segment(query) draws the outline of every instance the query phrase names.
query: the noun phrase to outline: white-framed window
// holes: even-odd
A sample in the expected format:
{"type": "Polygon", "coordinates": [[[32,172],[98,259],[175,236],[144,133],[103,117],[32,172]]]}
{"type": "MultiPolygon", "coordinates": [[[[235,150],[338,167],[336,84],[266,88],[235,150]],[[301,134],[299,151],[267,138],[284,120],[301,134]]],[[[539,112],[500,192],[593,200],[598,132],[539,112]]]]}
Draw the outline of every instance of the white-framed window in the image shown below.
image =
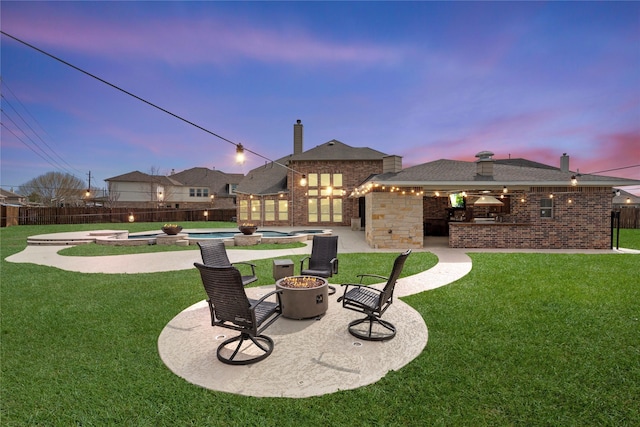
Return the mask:
{"type": "Polygon", "coordinates": [[[333,201],[333,221],[336,222],[342,222],[342,208],[343,200],[340,198],[334,198],[333,201]]]}
{"type": "Polygon", "coordinates": [[[312,173],[308,175],[308,186],[307,190],[308,206],[308,222],[334,222],[341,223],[343,218],[342,205],[343,207],[342,199],[345,194],[343,187],[343,175],[340,173],[312,173]]]}
{"type": "Polygon", "coordinates": [[[265,220],[268,221],[274,221],[275,219],[275,200],[270,199],[266,199],[264,203],[264,211],[265,220]]]}
{"type": "Polygon", "coordinates": [[[208,198],[209,196],[209,189],[207,188],[190,188],[189,191],[189,197],[208,198]]]}
{"type": "Polygon", "coordinates": [[[251,208],[250,217],[252,221],[260,221],[261,219],[261,201],[256,199],[252,199],[254,200],[251,200],[251,208]]]}
{"type": "Polygon", "coordinates": [[[248,212],[248,201],[246,200],[240,200],[239,203],[239,220],[242,221],[246,221],[249,219],[248,212]]]}
{"type": "Polygon", "coordinates": [[[314,198],[309,198],[308,201],[308,221],[311,222],[318,222],[318,199],[314,198]]]}
{"type": "Polygon", "coordinates": [[[288,219],[288,201],[286,200],[279,200],[278,203],[278,220],[283,221],[287,221],[288,219]]]}
{"type": "Polygon", "coordinates": [[[545,198],[540,200],[540,217],[543,218],[553,218],[553,199],[551,198],[545,198]]]}

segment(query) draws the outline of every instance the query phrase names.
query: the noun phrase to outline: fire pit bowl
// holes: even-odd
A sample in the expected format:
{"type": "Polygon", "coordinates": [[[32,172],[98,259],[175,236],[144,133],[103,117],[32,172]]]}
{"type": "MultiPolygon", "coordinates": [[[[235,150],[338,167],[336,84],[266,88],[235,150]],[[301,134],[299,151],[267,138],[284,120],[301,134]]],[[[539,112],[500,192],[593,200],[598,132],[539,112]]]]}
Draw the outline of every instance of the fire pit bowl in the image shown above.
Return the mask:
{"type": "Polygon", "coordinates": [[[165,234],[170,235],[176,235],[180,233],[182,231],[183,227],[179,225],[167,224],[165,224],[162,228],[162,230],[165,234]]]}
{"type": "Polygon", "coordinates": [[[316,317],[325,314],[328,308],[328,283],[326,279],[320,277],[310,276],[292,276],[279,279],[276,283],[276,290],[282,290],[281,299],[283,317],[294,319],[303,319],[316,317]]]}

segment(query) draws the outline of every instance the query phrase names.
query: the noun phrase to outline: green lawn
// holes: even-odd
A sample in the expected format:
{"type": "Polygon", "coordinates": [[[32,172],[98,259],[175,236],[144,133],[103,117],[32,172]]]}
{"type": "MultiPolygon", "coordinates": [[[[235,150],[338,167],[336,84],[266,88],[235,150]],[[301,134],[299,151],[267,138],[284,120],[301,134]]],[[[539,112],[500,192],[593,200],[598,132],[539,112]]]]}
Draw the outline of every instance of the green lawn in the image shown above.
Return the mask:
{"type": "MultiPolygon", "coordinates": [[[[451,285],[404,299],[423,315],[430,331],[426,350],[407,366],[366,387],[307,399],[255,398],[209,391],[190,384],[170,372],[162,363],[157,352],[157,338],[164,325],[182,309],[205,298],[196,271],[125,275],[81,274],[36,265],[7,263],[4,257],[24,249],[27,235],[83,229],[122,228],[140,232],[157,228],[157,224],[107,225],[12,227],[0,230],[1,266],[1,426],[48,425],[111,425],[314,426],[495,425],[640,426],[640,282],[639,255],[497,254],[471,254],[475,266],[469,275],[451,285]]],[[[387,272],[395,254],[357,255],[342,254],[339,279],[364,271],[387,272]]],[[[412,254],[407,263],[407,274],[434,263],[428,255],[412,254]]],[[[628,238],[640,250],[640,230],[621,230],[621,245],[628,238]]],[[[269,260],[258,261],[260,276],[271,276],[269,260]]]]}

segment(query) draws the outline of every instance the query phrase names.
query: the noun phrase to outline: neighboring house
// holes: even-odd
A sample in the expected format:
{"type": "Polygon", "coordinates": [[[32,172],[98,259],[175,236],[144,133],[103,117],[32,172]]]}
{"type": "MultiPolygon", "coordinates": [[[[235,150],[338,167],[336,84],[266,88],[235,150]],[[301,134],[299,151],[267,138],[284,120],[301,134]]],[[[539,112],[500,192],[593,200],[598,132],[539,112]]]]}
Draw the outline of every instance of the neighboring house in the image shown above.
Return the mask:
{"type": "Polygon", "coordinates": [[[381,174],[370,178],[352,193],[352,197],[365,199],[365,239],[371,247],[400,249],[422,247],[424,235],[448,235],[450,248],[578,249],[605,249],[610,247],[610,217],[613,204],[613,186],[640,185],[640,180],[577,173],[569,170],[569,156],[562,155],[559,168],[519,159],[495,160],[492,152],[477,153],[475,162],[439,160],[408,168],[396,173],[381,174]]]}
{"type": "Polygon", "coordinates": [[[0,188],[0,227],[4,227],[18,225],[19,208],[27,205],[27,198],[11,191],[4,190],[0,188]]]}
{"type": "Polygon", "coordinates": [[[237,187],[237,216],[239,224],[250,222],[262,226],[297,226],[330,227],[351,225],[351,220],[360,216],[359,200],[349,199],[349,192],[373,174],[385,172],[385,165],[394,165],[396,158],[369,148],[352,147],[336,140],[332,140],[306,151],[303,150],[303,126],[299,120],[294,126],[293,154],[287,156],[250,171],[237,187]],[[304,177],[307,183],[300,183],[304,177]]]}
{"type": "Polygon", "coordinates": [[[18,194],[11,191],[5,190],[0,188],[0,203],[3,203],[13,205],[27,205],[27,198],[24,196],[18,194]]]}
{"type": "Polygon", "coordinates": [[[219,209],[235,209],[235,196],[232,191],[242,178],[242,174],[227,174],[223,172],[206,168],[193,168],[177,173],[173,173],[169,176],[151,175],[136,171],[110,178],[105,180],[108,184],[108,203],[113,207],[192,208],[219,209]]]}
{"type": "Polygon", "coordinates": [[[628,208],[640,208],[640,197],[623,190],[617,189],[613,189],[613,209],[628,208]]]}

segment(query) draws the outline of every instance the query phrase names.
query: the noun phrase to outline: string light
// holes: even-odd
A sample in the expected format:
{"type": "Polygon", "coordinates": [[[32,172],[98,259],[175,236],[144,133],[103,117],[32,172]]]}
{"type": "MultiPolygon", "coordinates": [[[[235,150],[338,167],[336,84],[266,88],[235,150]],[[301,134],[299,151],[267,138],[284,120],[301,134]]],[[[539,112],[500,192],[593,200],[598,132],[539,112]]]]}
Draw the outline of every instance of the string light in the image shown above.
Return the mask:
{"type": "Polygon", "coordinates": [[[242,164],[244,163],[245,159],[244,148],[242,144],[240,142],[236,147],[236,159],[237,163],[242,164]]]}

